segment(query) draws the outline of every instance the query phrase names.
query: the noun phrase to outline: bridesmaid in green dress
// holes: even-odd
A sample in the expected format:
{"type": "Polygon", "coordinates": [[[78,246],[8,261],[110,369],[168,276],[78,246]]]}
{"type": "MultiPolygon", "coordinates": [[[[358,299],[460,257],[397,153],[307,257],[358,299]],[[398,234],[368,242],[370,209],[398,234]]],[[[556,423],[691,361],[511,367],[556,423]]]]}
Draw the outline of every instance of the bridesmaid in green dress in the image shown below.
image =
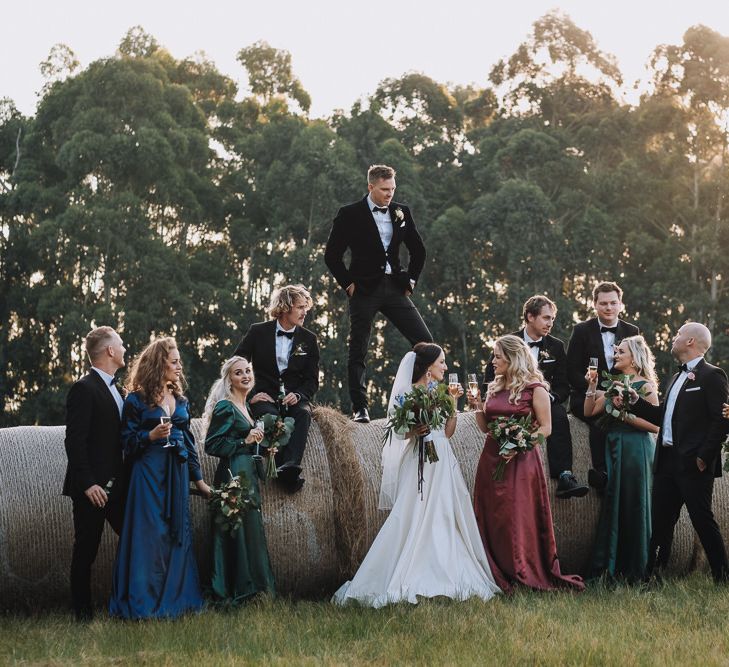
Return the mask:
{"type": "Polygon", "coordinates": [[[252,507],[245,515],[241,526],[231,534],[214,525],[213,532],[212,592],[216,601],[238,604],[259,593],[275,593],[274,579],[270,563],[262,519],[259,484],[254,461],[252,457],[263,436],[263,431],[255,426],[246,399],[254,384],[253,366],[243,357],[233,356],[222,365],[220,379],[214,384],[206,403],[205,418],[208,424],[205,446],[206,453],[221,458],[214,479],[216,486],[243,472],[252,488],[252,507]]]}
{"type": "MultiPolygon", "coordinates": [[[[633,416],[622,420],[608,416],[609,424],[606,428],[606,459],[608,479],[600,515],[589,574],[589,578],[605,577],[610,580],[637,582],[644,578],[648,556],[649,541],[651,536],[651,509],[652,467],[656,443],[650,433],[657,433],[659,428],[642,419],[633,416]]],[[[657,385],[653,356],[642,335],[624,338],[615,350],[614,367],[617,373],[631,375],[631,386],[644,393],[646,400],[658,406],[657,385]]],[[[596,371],[587,371],[588,386],[584,406],[584,416],[597,416],[605,412],[605,406],[611,399],[597,389],[598,380],[596,371]]]]}

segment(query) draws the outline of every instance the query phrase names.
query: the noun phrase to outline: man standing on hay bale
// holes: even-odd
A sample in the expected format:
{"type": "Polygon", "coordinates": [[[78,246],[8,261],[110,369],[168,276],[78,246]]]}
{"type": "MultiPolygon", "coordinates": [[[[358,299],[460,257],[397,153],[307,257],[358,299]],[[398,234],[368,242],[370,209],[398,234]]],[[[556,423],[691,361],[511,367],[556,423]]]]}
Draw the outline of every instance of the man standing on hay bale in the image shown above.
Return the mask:
{"type": "Polygon", "coordinates": [[[312,304],[310,293],[301,285],[287,285],[273,291],[268,311],[273,320],[252,324],[233,354],[244,357],[252,364],[256,380],[250,395],[251,410],[256,420],[266,414],[279,414],[280,410],[294,419],[294,430],[287,445],[276,455],[278,481],[288,493],[295,493],[303,487],[305,481],[300,475],[302,469],[301,464],[311,421],[311,401],[319,386],[319,350],[315,334],[303,327],[306,315],[312,304]]]}
{"type": "Polygon", "coordinates": [[[348,366],[348,384],[354,421],[364,423],[370,422],[365,381],[365,362],[373,321],[378,312],[386,316],[412,345],[421,342],[432,342],[433,338],[414,304],[410,299],[425,262],[426,250],[408,207],[393,201],[396,186],[394,169],[385,165],[372,165],[368,171],[368,194],[361,200],[341,208],[335,217],[325,251],[325,261],[331,272],[348,297],[350,322],[348,366]],[[403,242],[410,253],[409,265],[404,267],[400,265],[399,250],[403,242]],[[352,253],[349,267],[345,266],[343,256],[348,247],[352,253]]]}
{"type": "Polygon", "coordinates": [[[91,620],[93,615],[90,585],[91,569],[99,547],[106,520],[118,535],[122,529],[126,488],[120,433],[123,399],[116,385],[114,374],[125,365],[124,355],[126,350],[119,335],[110,326],[102,326],[91,331],[85,338],[85,349],[92,366],[87,374],[72,385],[67,398],[65,447],[68,459],[67,471],[63,487],[63,495],[70,496],[73,504],[74,541],[71,564],[70,580],[72,604],[76,619],[80,621],[91,620]]]}

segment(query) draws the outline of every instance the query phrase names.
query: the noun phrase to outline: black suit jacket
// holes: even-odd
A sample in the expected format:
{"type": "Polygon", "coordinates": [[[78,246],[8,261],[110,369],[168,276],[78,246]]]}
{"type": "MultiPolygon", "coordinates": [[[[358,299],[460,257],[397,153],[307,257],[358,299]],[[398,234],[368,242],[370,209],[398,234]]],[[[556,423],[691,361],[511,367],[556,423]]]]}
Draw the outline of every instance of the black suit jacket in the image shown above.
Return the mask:
{"type": "Polygon", "coordinates": [[[403,204],[394,202],[388,206],[393,228],[393,237],[386,252],[384,247],[366,197],[359,201],[340,208],[334,220],[325,249],[325,262],[339,284],[344,290],[353,282],[357,290],[367,295],[375,289],[385,274],[385,266],[388,261],[394,275],[404,290],[411,290],[410,280],[417,282],[424,265],[426,256],[425,246],[416,228],[409,208],[403,204]],[[400,264],[399,249],[403,242],[410,253],[409,267],[405,268],[400,264]],[[349,267],[345,266],[343,256],[348,247],[351,251],[351,261],[349,267]],[[398,210],[402,215],[402,221],[398,219],[398,210]]]}
{"type": "Polygon", "coordinates": [[[117,405],[104,381],[98,373],[92,369],[85,376],[73,384],[67,396],[65,446],[68,462],[63,488],[63,494],[72,497],[81,495],[87,489],[95,484],[105,486],[110,479],[116,478],[115,486],[122,486],[124,478],[124,470],[120,431],[121,421],[117,405]]]}
{"type": "Polygon", "coordinates": [[[315,334],[302,327],[296,327],[287,369],[281,375],[276,360],[276,320],[252,324],[233,354],[247,358],[253,366],[255,378],[255,385],[250,397],[260,392],[265,392],[275,399],[279,392],[279,383],[283,380],[286,391],[299,394],[302,399],[311,401],[319,386],[319,350],[315,334]]]}
{"type": "MultiPolygon", "coordinates": [[[[567,347],[567,366],[568,378],[571,389],[570,403],[576,402],[581,406],[584,402],[584,395],[588,386],[585,377],[590,358],[594,357],[598,358],[598,377],[601,382],[603,371],[612,371],[607,366],[598,318],[592,318],[575,325],[567,347]]],[[[638,327],[622,320],[618,320],[615,338],[615,345],[619,344],[623,339],[640,333],[638,327]]],[[[578,414],[582,414],[581,409],[578,414]]]]}
{"type": "MultiPolygon", "coordinates": [[[[564,343],[559,339],[551,335],[543,336],[543,345],[540,351],[538,366],[550,386],[549,392],[555,402],[562,403],[567,399],[569,392],[569,385],[567,375],[567,361],[564,343]]],[[[489,383],[494,380],[495,375],[492,363],[493,355],[491,355],[485,374],[485,383],[489,383]]],[[[511,334],[523,340],[524,336],[524,328],[511,334]]]]}
{"type": "MultiPolygon", "coordinates": [[[[695,457],[701,458],[717,478],[722,474],[721,450],[723,441],[729,428],[729,421],[722,418],[722,405],[727,397],[728,382],[725,372],[719,368],[701,360],[693,371],[694,380],[689,379],[685,381],[678,394],[671,419],[673,447],[680,458],[683,471],[690,472],[697,471],[695,457]]],[[[664,401],[656,407],[642,398],[630,410],[637,415],[658,426],[662,426],[666,405],[664,401]]],[[[663,437],[662,427],[658,435],[654,467],[657,471],[661,457],[666,449],[662,447],[663,437]]],[[[665,397],[667,398],[679,374],[675,374],[672,379],[665,397]]]]}

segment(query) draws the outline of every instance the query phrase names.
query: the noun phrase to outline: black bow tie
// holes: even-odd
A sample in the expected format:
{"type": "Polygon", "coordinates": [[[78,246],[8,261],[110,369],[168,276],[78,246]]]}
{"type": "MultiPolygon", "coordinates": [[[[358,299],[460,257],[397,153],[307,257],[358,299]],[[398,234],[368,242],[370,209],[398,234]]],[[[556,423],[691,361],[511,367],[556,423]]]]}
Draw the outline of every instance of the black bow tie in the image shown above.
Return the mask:
{"type": "Polygon", "coordinates": [[[372,210],[374,212],[388,213],[388,208],[386,207],[382,207],[374,206],[372,210]]]}
{"type": "Polygon", "coordinates": [[[277,336],[284,336],[290,339],[293,339],[295,333],[295,329],[294,331],[289,331],[277,330],[277,336]]]}
{"type": "Polygon", "coordinates": [[[689,370],[687,364],[684,363],[679,366],[679,370],[683,372],[689,372],[689,370]]]}
{"type": "Polygon", "coordinates": [[[542,340],[536,341],[529,341],[527,345],[531,348],[535,347],[542,348],[543,346],[543,338],[542,340]]]}
{"type": "Polygon", "coordinates": [[[118,388],[116,376],[115,378],[113,375],[109,383],[109,386],[116,387],[118,388]]]}
{"type": "Polygon", "coordinates": [[[600,326],[600,332],[601,334],[607,332],[611,333],[616,334],[617,330],[617,326],[611,327],[600,326]]]}

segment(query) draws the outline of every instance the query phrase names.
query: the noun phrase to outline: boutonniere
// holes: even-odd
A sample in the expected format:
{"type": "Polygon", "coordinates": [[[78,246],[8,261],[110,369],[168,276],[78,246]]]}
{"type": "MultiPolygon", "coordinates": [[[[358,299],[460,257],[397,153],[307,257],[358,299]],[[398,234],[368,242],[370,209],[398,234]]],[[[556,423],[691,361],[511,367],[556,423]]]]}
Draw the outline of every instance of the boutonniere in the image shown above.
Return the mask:
{"type": "Polygon", "coordinates": [[[303,344],[299,343],[295,348],[291,355],[292,356],[305,356],[307,353],[305,348],[303,344]]]}
{"type": "Polygon", "coordinates": [[[542,348],[539,352],[539,360],[542,361],[547,360],[552,358],[548,350],[542,348]]]}
{"type": "Polygon", "coordinates": [[[688,371],[687,374],[687,378],[689,382],[693,382],[696,378],[695,373],[694,375],[693,371],[688,371]]]}
{"type": "Polygon", "coordinates": [[[397,220],[397,221],[401,223],[399,227],[404,227],[405,225],[405,219],[404,214],[401,208],[397,207],[394,213],[397,220]]]}

